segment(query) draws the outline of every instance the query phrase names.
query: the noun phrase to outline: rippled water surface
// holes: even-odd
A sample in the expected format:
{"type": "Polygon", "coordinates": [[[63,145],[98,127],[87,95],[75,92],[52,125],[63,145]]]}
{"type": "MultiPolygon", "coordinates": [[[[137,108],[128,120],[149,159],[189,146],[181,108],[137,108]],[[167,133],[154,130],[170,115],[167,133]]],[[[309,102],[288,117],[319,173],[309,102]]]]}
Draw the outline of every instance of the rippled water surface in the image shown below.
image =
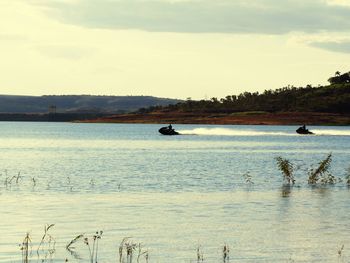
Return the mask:
{"type": "MultiPolygon", "coordinates": [[[[0,122],[0,262],[22,262],[20,244],[28,231],[32,246],[31,262],[50,262],[50,258],[55,262],[89,262],[89,248],[79,239],[72,254],[64,248],[76,235],[83,234],[92,242],[91,237],[96,230],[104,230],[99,243],[98,262],[119,262],[118,247],[124,237],[130,237],[133,242],[142,243],[143,249],[149,251],[149,262],[197,262],[197,246],[204,257],[204,262],[222,262],[222,249],[225,243],[230,247],[230,262],[348,262],[350,258],[350,236],[348,232],[350,225],[350,192],[344,181],[331,186],[307,186],[307,173],[331,152],[333,157],[331,172],[334,176],[344,179],[349,173],[350,161],[350,127],[308,127],[317,134],[313,136],[296,135],[294,126],[228,126],[176,125],[182,136],[162,136],[157,131],[160,125],[116,124],[28,123],[0,122]],[[295,166],[296,186],[283,188],[283,180],[274,158],[279,156],[288,158],[295,166]],[[36,250],[43,235],[45,224],[56,224],[49,231],[38,257],[36,250]],[[50,256],[48,246],[49,234],[52,238],[51,245],[55,244],[55,249],[50,256]],[[253,183],[246,182],[247,174],[253,183]]],[[[134,263],[138,253],[137,248],[134,252],[134,263]]],[[[138,261],[146,262],[143,254],[138,261]]]]}

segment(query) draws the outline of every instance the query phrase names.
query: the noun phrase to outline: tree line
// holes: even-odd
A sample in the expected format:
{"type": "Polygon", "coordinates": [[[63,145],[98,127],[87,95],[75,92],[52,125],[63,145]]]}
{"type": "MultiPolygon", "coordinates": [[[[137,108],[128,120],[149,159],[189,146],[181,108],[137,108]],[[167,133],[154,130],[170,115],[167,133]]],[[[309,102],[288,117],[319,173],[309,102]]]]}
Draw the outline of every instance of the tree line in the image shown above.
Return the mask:
{"type": "Polygon", "coordinates": [[[350,84],[347,78],[341,76],[346,75],[350,77],[349,73],[342,74],[338,73],[335,77],[329,79],[331,85],[314,87],[310,84],[305,87],[299,87],[289,86],[274,90],[266,90],[262,93],[256,92],[244,92],[238,95],[229,95],[224,98],[219,99],[215,97],[205,100],[194,100],[188,99],[185,101],[173,105],[163,106],[156,106],[140,109],[137,113],[144,113],[156,111],[175,111],[190,112],[213,113],[230,113],[250,111],[279,112],[317,112],[340,113],[350,113],[350,84]]]}

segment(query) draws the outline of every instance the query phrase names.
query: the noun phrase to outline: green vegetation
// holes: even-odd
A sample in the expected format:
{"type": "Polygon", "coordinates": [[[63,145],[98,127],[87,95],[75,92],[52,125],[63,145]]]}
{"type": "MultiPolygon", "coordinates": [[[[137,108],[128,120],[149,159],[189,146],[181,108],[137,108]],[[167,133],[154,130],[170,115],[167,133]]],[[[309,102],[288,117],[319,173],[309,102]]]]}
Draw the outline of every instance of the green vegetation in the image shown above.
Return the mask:
{"type": "Polygon", "coordinates": [[[33,255],[32,250],[33,246],[32,244],[32,240],[29,233],[26,233],[25,237],[20,245],[20,249],[22,254],[22,258],[21,262],[23,263],[27,263],[31,262],[30,258],[37,257],[39,263],[40,262],[52,262],[53,256],[55,254],[56,250],[56,242],[52,235],[48,231],[56,224],[49,224],[44,226],[44,233],[36,251],[36,256],[33,255]]]}
{"type": "Polygon", "coordinates": [[[339,84],[350,83],[350,72],[349,72],[342,74],[338,71],[335,74],[335,76],[328,79],[328,81],[332,84],[339,84]]]}
{"type": "MultiPolygon", "coordinates": [[[[317,167],[309,169],[308,174],[308,184],[311,185],[321,184],[322,185],[327,185],[334,184],[338,182],[342,182],[344,180],[341,178],[337,178],[331,174],[330,169],[332,161],[332,153],[329,153],[326,158],[319,162],[317,167]]],[[[295,183],[294,174],[294,165],[287,159],[283,158],[279,156],[279,157],[275,158],[278,168],[282,172],[284,181],[289,185],[295,183]]],[[[348,185],[350,181],[350,175],[348,174],[345,178],[348,185]]]]}
{"type": "MultiPolygon", "coordinates": [[[[93,237],[92,249],[89,243],[89,238],[82,234],[76,237],[66,246],[66,250],[69,252],[72,262],[83,262],[88,258],[90,263],[98,263],[98,240],[101,239],[102,231],[97,231],[93,237]],[[78,242],[82,243],[83,242],[88,248],[81,257],[74,249],[73,244],[77,244],[78,242]]],[[[109,260],[110,262],[125,263],[149,263],[149,254],[148,250],[144,250],[141,243],[136,243],[129,237],[122,238],[119,248],[119,254],[116,259],[112,258],[109,260]]],[[[47,263],[52,263],[56,252],[55,247],[45,254],[39,255],[39,253],[37,259],[32,253],[32,241],[30,235],[27,233],[19,248],[22,252],[22,263],[36,262],[47,263]]],[[[230,263],[230,249],[229,245],[225,243],[221,249],[221,259],[217,262],[230,263]]],[[[208,262],[204,256],[203,250],[201,245],[198,245],[195,251],[196,253],[196,260],[191,260],[189,261],[199,263],[204,262],[208,262]]],[[[344,255],[343,257],[344,244],[337,250],[338,257],[343,263],[344,255]]],[[[290,257],[286,262],[294,262],[290,257]]],[[[67,257],[64,262],[71,262],[67,257]]]]}
{"type": "Polygon", "coordinates": [[[223,247],[223,262],[225,263],[229,262],[229,254],[230,250],[228,245],[226,243],[223,247]]]}
{"type": "Polygon", "coordinates": [[[98,262],[98,248],[99,240],[101,239],[103,232],[104,231],[96,231],[92,238],[92,249],[89,242],[89,238],[87,237],[84,238],[84,242],[88,247],[89,251],[90,263],[98,262]]]}
{"type": "Polygon", "coordinates": [[[252,177],[249,171],[245,173],[242,175],[242,176],[246,183],[246,184],[251,185],[255,183],[252,181],[252,177]]]}
{"type": "Polygon", "coordinates": [[[292,163],[288,160],[281,157],[277,157],[276,160],[278,167],[281,171],[283,175],[285,181],[289,184],[294,184],[295,182],[295,180],[293,174],[293,168],[294,170],[292,163]]]}
{"type": "Polygon", "coordinates": [[[325,159],[321,161],[316,169],[311,169],[309,172],[309,176],[308,183],[311,184],[315,184],[319,182],[323,183],[324,184],[333,184],[336,182],[336,178],[329,172],[329,169],[331,165],[332,159],[332,154],[330,153],[325,159]]]}
{"type": "Polygon", "coordinates": [[[349,186],[350,184],[350,167],[348,167],[347,172],[346,179],[345,177],[347,185],[349,186]]]}
{"type": "Polygon", "coordinates": [[[156,105],[165,106],[169,104],[181,102],[180,100],[154,97],[150,96],[103,96],[81,95],[66,95],[58,96],[60,95],[42,96],[22,96],[0,95],[0,113],[45,113],[49,112],[66,113],[92,114],[105,113],[111,114],[114,113],[124,113],[134,111],[142,107],[148,107],[156,105]]]}
{"type": "Polygon", "coordinates": [[[20,247],[20,249],[22,253],[22,263],[28,263],[29,261],[30,249],[31,243],[31,239],[28,232],[26,235],[20,247]]]}
{"type": "Polygon", "coordinates": [[[209,100],[194,101],[189,98],[188,100],[174,105],[164,106],[155,106],[145,109],[144,107],[137,112],[144,113],[155,111],[161,111],[168,112],[175,111],[190,112],[213,113],[220,113],[231,114],[239,112],[255,112],[258,114],[265,112],[311,112],[344,113],[350,113],[350,73],[346,73],[342,75],[338,75],[329,79],[331,85],[314,87],[310,85],[303,87],[289,86],[274,90],[266,90],[262,93],[256,92],[245,92],[238,95],[229,95],[224,98],[219,99],[214,97],[209,100]]]}
{"type": "MultiPolygon", "coordinates": [[[[33,243],[29,233],[27,233],[20,245],[20,249],[22,258],[22,263],[28,263],[36,257],[41,263],[51,262],[56,252],[56,240],[51,233],[51,230],[56,224],[47,224],[44,228],[44,233],[39,243],[33,243]],[[36,251],[36,255],[32,254],[33,245],[38,244],[36,251]]],[[[81,234],[72,239],[65,247],[67,252],[72,261],[79,260],[89,259],[90,263],[95,263],[99,262],[98,258],[100,251],[100,240],[102,239],[103,231],[97,231],[90,237],[85,234],[81,234]]],[[[120,242],[116,259],[110,259],[120,263],[149,263],[149,250],[143,248],[142,244],[135,242],[130,237],[126,237],[120,242]]],[[[330,172],[332,161],[332,155],[330,152],[324,159],[319,162],[316,168],[309,169],[308,176],[308,185],[324,187],[326,185],[332,185],[338,182],[343,182],[341,178],[335,178],[330,172]]],[[[282,197],[288,197],[293,189],[295,183],[294,172],[299,169],[289,160],[279,156],[275,158],[277,165],[283,176],[284,181],[288,184],[283,184],[282,193],[282,197]]],[[[12,185],[17,185],[24,182],[27,177],[21,176],[21,172],[18,172],[17,175],[9,176],[7,170],[4,171],[6,177],[4,182],[6,189],[10,189],[12,185]]],[[[221,250],[222,251],[221,262],[226,263],[230,262],[230,249],[228,244],[224,244],[221,250]]],[[[206,262],[202,248],[199,244],[196,249],[196,259],[191,262],[206,262]]],[[[242,176],[248,184],[253,184],[251,174],[248,172],[242,176]]],[[[344,245],[343,244],[337,252],[340,259],[343,258],[344,245]]],[[[347,185],[350,181],[350,166],[345,177],[347,185]]],[[[68,186],[71,186],[71,179],[67,177],[68,186]]],[[[31,177],[33,181],[33,187],[35,187],[35,179],[31,177]]],[[[70,262],[67,256],[65,262],[70,262]]]]}
{"type": "MultiPolygon", "coordinates": [[[[189,98],[185,101],[175,99],[159,98],[148,96],[95,96],[89,95],[35,96],[22,96],[0,95],[0,114],[46,113],[85,114],[113,114],[126,113],[135,111],[138,113],[147,113],[156,111],[171,112],[177,111],[182,112],[190,112],[213,113],[233,114],[244,111],[244,115],[255,114],[263,114],[266,112],[316,112],[339,113],[350,113],[350,72],[342,74],[337,70],[334,76],[329,78],[330,85],[314,87],[310,85],[303,87],[295,87],[290,85],[276,90],[266,90],[262,93],[256,92],[244,92],[238,95],[229,95],[224,98],[219,99],[215,97],[208,100],[201,100],[197,101],[189,98]]],[[[18,120],[22,120],[24,116],[17,116],[18,120]]],[[[16,116],[4,117],[9,118],[16,118],[16,116]]]]}
{"type": "Polygon", "coordinates": [[[40,242],[38,246],[37,251],[38,258],[40,258],[40,254],[43,253],[44,255],[46,251],[45,259],[49,255],[53,255],[55,252],[55,246],[56,242],[52,235],[49,232],[49,230],[55,226],[55,224],[49,224],[44,226],[44,233],[40,242]],[[45,249],[45,244],[47,245],[45,249]]]}

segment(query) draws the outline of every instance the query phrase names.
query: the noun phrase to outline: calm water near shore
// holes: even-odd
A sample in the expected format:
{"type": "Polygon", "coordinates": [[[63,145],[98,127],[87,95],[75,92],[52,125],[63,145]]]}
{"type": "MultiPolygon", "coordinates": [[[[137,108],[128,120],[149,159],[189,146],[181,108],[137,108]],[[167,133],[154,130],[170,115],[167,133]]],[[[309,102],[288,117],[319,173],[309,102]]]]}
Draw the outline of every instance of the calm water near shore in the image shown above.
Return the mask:
{"type": "Polygon", "coordinates": [[[206,262],[222,262],[222,246],[227,243],[230,247],[230,262],[350,262],[350,236],[348,232],[350,225],[350,191],[344,182],[329,187],[311,187],[307,185],[307,171],[332,152],[333,157],[331,172],[337,177],[345,178],[350,164],[350,127],[309,127],[317,136],[300,136],[295,133],[296,126],[231,126],[173,125],[183,136],[162,136],[157,131],[161,125],[115,124],[28,123],[0,122],[0,262],[21,262],[21,253],[19,245],[28,231],[31,235],[33,247],[32,262],[37,262],[36,249],[42,236],[45,224],[55,224],[50,233],[57,243],[52,262],[88,262],[88,251],[83,242],[77,243],[75,250],[79,256],[71,255],[65,248],[66,244],[79,234],[93,235],[96,230],[104,230],[99,246],[99,262],[118,262],[118,245],[124,237],[130,237],[137,243],[141,242],[150,255],[149,262],[171,263],[196,262],[196,250],[199,244],[206,262]],[[283,179],[274,159],[277,155],[289,159],[296,167],[296,186],[289,188],[283,187],[283,179]],[[247,183],[245,177],[248,173],[251,177],[252,184],[247,183]],[[337,253],[343,244],[344,248],[340,259],[337,253]]]}

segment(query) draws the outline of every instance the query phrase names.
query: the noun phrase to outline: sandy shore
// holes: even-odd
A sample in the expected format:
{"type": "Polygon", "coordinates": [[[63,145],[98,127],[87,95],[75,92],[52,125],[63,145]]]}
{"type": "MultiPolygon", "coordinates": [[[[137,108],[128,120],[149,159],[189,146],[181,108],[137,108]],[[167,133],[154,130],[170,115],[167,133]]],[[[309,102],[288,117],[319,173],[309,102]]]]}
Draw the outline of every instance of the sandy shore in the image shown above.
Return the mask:
{"type": "Polygon", "coordinates": [[[163,123],[182,124],[206,124],[227,125],[231,124],[238,125],[299,125],[303,124],[310,125],[350,125],[350,115],[344,115],[328,113],[293,112],[273,113],[249,112],[229,114],[188,113],[187,112],[153,112],[155,113],[139,114],[126,114],[116,115],[95,119],[96,120],[81,121],[79,122],[98,123],[155,123],[159,124],[163,123]]]}

